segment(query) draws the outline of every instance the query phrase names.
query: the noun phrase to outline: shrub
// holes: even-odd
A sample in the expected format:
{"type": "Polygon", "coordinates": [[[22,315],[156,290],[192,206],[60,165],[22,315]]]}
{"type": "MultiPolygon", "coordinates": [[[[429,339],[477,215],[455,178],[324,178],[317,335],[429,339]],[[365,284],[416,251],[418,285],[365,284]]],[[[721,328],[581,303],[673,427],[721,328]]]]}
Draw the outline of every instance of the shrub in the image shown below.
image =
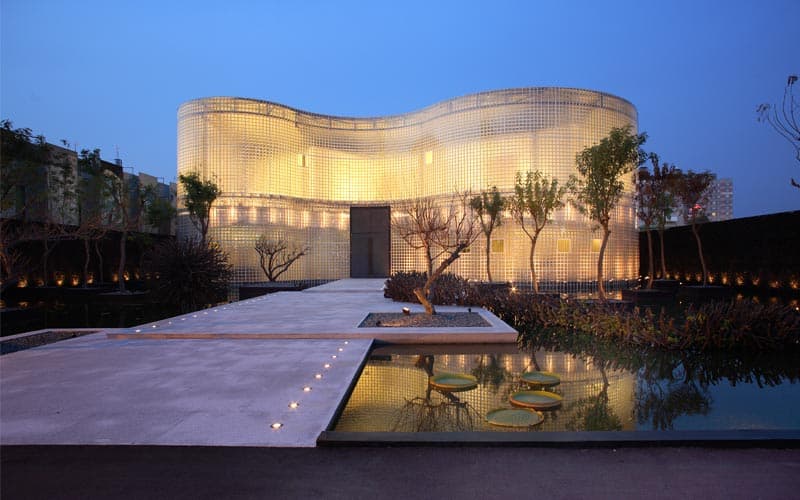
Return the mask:
{"type": "Polygon", "coordinates": [[[213,242],[205,242],[194,239],[166,241],[155,247],[146,260],[146,269],[150,276],[149,285],[154,299],[160,302],[179,306],[183,312],[195,310],[226,300],[231,271],[227,255],[213,242]]]}
{"type": "MultiPolygon", "coordinates": [[[[443,273],[433,284],[431,302],[436,305],[474,305],[478,303],[477,293],[473,286],[467,280],[452,273],[443,273]]],[[[407,272],[401,271],[392,275],[385,283],[384,297],[401,302],[420,303],[413,292],[415,288],[422,288],[427,280],[427,273],[414,271],[407,272]]]]}

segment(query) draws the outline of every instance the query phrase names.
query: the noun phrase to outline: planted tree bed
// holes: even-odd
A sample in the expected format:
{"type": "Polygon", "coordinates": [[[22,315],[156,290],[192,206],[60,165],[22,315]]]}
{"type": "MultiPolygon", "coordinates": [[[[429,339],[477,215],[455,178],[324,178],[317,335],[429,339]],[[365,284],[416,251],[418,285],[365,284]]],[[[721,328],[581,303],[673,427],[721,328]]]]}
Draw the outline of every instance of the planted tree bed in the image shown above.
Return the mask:
{"type": "Polygon", "coordinates": [[[422,328],[435,327],[443,328],[450,327],[488,327],[492,326],[479,314],[474,312],[455,312],[451,313],[438,313],[434,315],[429,315],[425,313],[413,313],[409,314],[399,313],[369,313],[358,327],[418,327],[422,328]]]}

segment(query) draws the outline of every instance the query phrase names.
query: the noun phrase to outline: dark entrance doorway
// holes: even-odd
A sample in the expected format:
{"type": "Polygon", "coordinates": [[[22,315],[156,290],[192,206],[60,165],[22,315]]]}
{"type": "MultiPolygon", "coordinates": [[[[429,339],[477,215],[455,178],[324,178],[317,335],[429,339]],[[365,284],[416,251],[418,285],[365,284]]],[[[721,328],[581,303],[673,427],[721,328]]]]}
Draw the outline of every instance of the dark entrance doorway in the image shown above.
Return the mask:
{"type": "Polygon", "coordinates": [[[350,207],[350,277],[355,278],[377,278],[388,277],[390,268],[390,207],[350,207]]]}

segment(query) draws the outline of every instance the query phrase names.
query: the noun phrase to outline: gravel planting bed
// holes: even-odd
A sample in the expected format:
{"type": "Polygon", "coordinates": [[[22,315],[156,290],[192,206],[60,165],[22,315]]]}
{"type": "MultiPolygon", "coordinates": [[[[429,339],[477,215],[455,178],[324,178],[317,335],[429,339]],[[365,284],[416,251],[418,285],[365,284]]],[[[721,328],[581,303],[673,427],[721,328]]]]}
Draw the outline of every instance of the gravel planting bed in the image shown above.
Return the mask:
{"type": "Polygon", "coordinates": [[[447,327],[488,327],[492,326],[479,314],[474,312],[452,312],[448,313],[438,313],[434,315],[430,315],[423,313],[413,313],[409,314],[399,313],[369,313],[358,327],[419,327],[423,328],[436,327],[446,328],[447,327]]]}

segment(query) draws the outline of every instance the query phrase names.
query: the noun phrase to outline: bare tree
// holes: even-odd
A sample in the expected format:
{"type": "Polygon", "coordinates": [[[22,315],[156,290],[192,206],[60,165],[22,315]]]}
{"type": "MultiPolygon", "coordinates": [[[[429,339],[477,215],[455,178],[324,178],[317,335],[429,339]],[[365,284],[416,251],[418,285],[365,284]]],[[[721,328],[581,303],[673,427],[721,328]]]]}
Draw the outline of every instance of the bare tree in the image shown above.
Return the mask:
{"type": "Polygon", "coordinates": [[[527,171],[524,181],[518,171],[515,178],[515,193],[509,202],[513,217],[531,241],[529,256],[529,263],[533,288],[535,292],[540,292],[534,264],[534,257],[535,249],[539,235],[547,223],[553,211],[564,205],[563,197],[573,185],[575,180],[572,176],[565,185],[559,185],[557,178],[549,179],[538,171],[527,171]],[[531,228],[527,226],[525,220],[527,216],[530,220],[531,228]]]}
{"type": "Polygon", "coordinates": [[[393,221],[393,226],[399,235],[411,248],[424,251],[427,270],[427,278],[423,287],[415,289],[414,293],[428,314],[437,314],[430,300],[432,287],[437,278],[475,241],[479,234],[475,217],[470,206],[470,192],[455,194],[446,206],[440,207],[430,198],[414,201],[405,206],[393,221]]]}
{"type": "Polygon", "coordinates": [[[119,293],[126,293],[124,274],[127,260],[127,244],[128,236],[131,231],[140,231],[141,223],[147,211],[155,196],[153,185],[143,186],[133,182],[127,182],[123,173],[121,178],[110,172],[104,171],[110,180],[111,188],[110,193],[114,205],[116,224],[120,234],[118,277],[119,293]]]}
{"type": "Polygon", "coordinates": [[[691,224],[692,231],[696,241],[699,256],[703,273],[703,287],[708,285],[708,272],[702,249],[702,245],[699,233],[699,225],[707,220],[705,213],[705,207],[708,201],[706,191],[715,178],[715,174],[708,171],[696,172],[690,170],[679,175],[675,194],[681,205],[685,222],[691,224]]]}
{"type": "MultiPolygon", "coordinates": [[[[800,122],[798,122],[798,116],[800,116],[800,103],[795,98],[793,91],[793,86],[798,80],[798,75],[789,75],[780,107],[774,106],[768,103],[762,103],[757,107],[758,121],[763,122],[767,122],[776,132],[787,140],[791,144],[795,151],[795,158],[800,163],[800,122]]],[[[791,177],[791,185],[800,189],[800,183],[791,177]]]]}
{"type": "Polygon", "coordinates": [[[648,244],[648,289],[652,288],[655,274],[654,257],[651,232],[653,227],[657,228],[660,238],[660,252],[662,277],[666,278],[666,271],[663,235],[667,219],[671,216],[674,200],[674,186],[676,175],[676,167],[665,163],[661,164],[659,157],[656,153],[650,153],[649,158],[653,167],[652,174],[645,166],[639,169],[636,188],[637,215],[645,227],[648,244]]]}
{"type": "Polygon", "coordinates": [[[286,239],[269,239],[266,234],[261,234],[257,240],[254,247],[260,258],[259,264],[262,270],[270,282],[276,281],[278,277],[290,268],[297,260],[306,255],[310,248],[306,246],[291,245],[286,239]]]}
{"type": "Polygon", "coordinates": [[[490,265],[491,245],[491,235],[496,228],[502,225],[502,220],[501,213],[505,206],[506,201],[499,192],[495,185],[488,191],[481,191],[481,193],[470,200],[470,208],[477,214],[481,229],[486,238],[485,257],[485,261],[488,281],[492,282],[490,265]]]}

